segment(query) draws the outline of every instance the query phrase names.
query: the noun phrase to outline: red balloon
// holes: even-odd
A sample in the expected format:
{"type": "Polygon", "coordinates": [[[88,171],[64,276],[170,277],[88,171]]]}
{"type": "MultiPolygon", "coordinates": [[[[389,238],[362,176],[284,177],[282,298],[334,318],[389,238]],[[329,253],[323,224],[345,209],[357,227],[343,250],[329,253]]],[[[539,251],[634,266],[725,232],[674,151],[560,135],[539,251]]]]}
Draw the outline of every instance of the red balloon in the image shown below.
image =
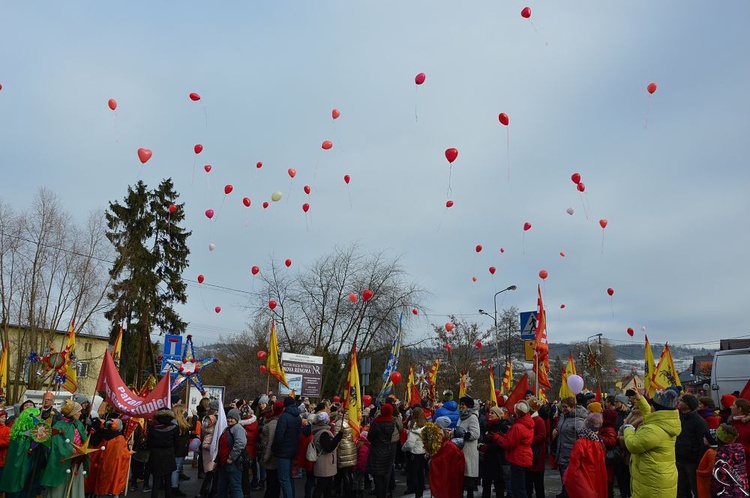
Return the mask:
{"type": "Polygon", "coordinates": [[[502,125],[507,126],[509,125],[509,118],[507,114],[505,113],[500,113],[498,117],[499,121],[502,125]]]}
{"type": "Polygon", "coordinates": [[[269,203],[266,201],[264,201],[262,205],[263,209],[267,209],[269,207],[269,203]]]}
{"type": "Polygon", "coordinates": [[[504,247],[503,249],[501,246],[500,251],[501,254],[505,252],[504,247]]]}
{"type": "Polygon", "coordinates": [[[483,248],[482,245],[478,245],[475,247],[475,251],[478,253],[481,252],[483,248]]]}
{"type": "Polygon", "coordinates": [[[490,274],[494,275],[496,271],[496,267],[492,266],[488,268],[490,269],[489,270],[490,274]]]}
{"type": "Polygon", "coordinates": [[[217,314],[221,312],[221,308],[220,306],[216,306],[215,309],[215,313],[217,313],[217,314]]]}
{"type": "Polygon", "coordinates": [[[194,153],[196,154],[200,154],[203,150],[203,145],[201,144],[196,144],[194,147],[194,153]]]}
{"type": "Polygon", "coordinates": [[[362,398],[362,402],[365,407],[367,407],[371,405],[372,403],[372,396],[370,395],[363,395],[362,398]]]}
{"type": "Polygon", "coordinates": [[[390,376],[390,379],[392,383],[396,385],[400,383],[401,379],[401,375],[398,371],[394,371],[390,376]]]}
{"type": "Polygon", "coordinates": [[[263,164],[262,162],[258,161],[256,164],[256,168],[258,169],[262,168],[263,164]]]}
{"type": "Polygon", "coordinates": [[[115,111],[117,107],[117,103],[115,99],[109,99],[108,102],[108,107],[113,111],[115,111]]]}
{"type": "Polygon", "coordinates": [[[529,19],[531,16],[531,8],[527,6],[528,7],[523,8],[521,12],[521,16],[524,18],[529,19]]]}
{"type": "Polygon", "coordinates": [[[454,328],[455,326],[452,322],[448,322],[445,324],[445,328],[447,332],[451,332],[454,328]]]}
{"type": "Polygon", "coordinates": [[[565,304],[561,304],[560,307],[560,309],[564,309],[566,306],[565,304]]]}
{"type": "Polygon", "coordinates": [[[311,189],[309,185],[305,185],[303,188],[304,193],[308,195],[310,194],[311,190],[311,189]]]}
{"type": "Polygon", "coordinates": [[[250,207],[251,205],[251,199],[247,197],[244,197],[242,201],[243,203],[246,207],[250,207]]]}
{"type": "Polygon", "coordinates": [[[346,184],[349,184],[351,179],[350,175],[346,174],[343,178],[346,184]]]}
{"type": "Polygon", "coordinates": [[[201,96],[197,93],[193,92],[194,93],[190,93],[189,96],[190,100],[194,101],[198,101],[201,100],[201,96]]]}
{"type": "Polygon", "coordinates": [[[475,342],[475,346],[477,349],[481,349],[482,347],[482,342],[478,340],[475,342]]]}
{"type": "Polygon", "coordinates": [[[332,112],[332,117],[334,120],[340,117],[340,111],[337,109],[333,109],[332,112]]]}
{"type": "Polygon", "coordinates": [[[425,73],[420,73],[416,75],[415,79],[415,83],[418,85],[422,85],[424,82],[426,78],[426,77],[425,73]]]}
{"type": "Polygon", "coordinates": [[[580,174],[576,172],[571,175],[571,179],[576,185],[580,183],[581,181],[581,176],[580,174]]]}
{"type": "Polygon", "coordinates": [[[302,206],[302,208],[303,212],[307,213],[308,212],[310,208],[310,204],[308,203],[304,203],[302,206]]]}
{"type": "Polygon", "coordinates": [[[205,216],[210,219],[212,219],[214,215],[214,210],[210,209],[209,209],[205,211],[205,216]]]}
{"type": "Polygon", "coordinates": [[[654,94],[656,91],[658,87],[656,83],[655,82],[651,82],[647,87],[647,90],[649,94],[654,94]]]}
{"type": "Polygon", "coordinates": [[[201,285],[204,281],[204,275],[200,274],[197,278],[198,283],[201,283],[201,285]]]}
{"type": "Polygon", "coordinates": [[[476,276],[473,276],[472,278],[472,282],[477,282],[477,280],[478,280],[476,276]]]}
{"type": "Polygon", "coordinates": [[[340,402],[340,397],[338,396],[334,396],[333,398],[333,402],[337,403],[340,402]]]}
{"type": "Polygon", "coordinates": [[[260,269],[258,266],[252,266],[251,271],[251,272],[253,275],[257,275],[259,273],[260,269]]]}
{"type": "Polygon", "coordinates": [[[168,210],[170,213],[174,213],[177,209],[176,205],[172,204],[171,204],[168,209],[168,210]]]}
{"type": "Polygon", "coordinates": [[[627,329],[627,333],[632,337],[634,334],[634,329],[629,327],[627,329]]]}
{"type": "Polygon", "coordinates": [[[290,267],[292,264],[292,260],[288,258],[287,258],[284,263],[286,267],[290,267]]]}
{"type": "Polygon", "coordinates": [[[256,353],[257,358],[260,360],[264,359],[267,355],[268,354],[264,351],[261,350],[256,353]]]}
{"type": "Polygon", "coordinates": [[[602,229],[606,228],[607,224],[608,224],[608,220],[606,219],[601,219],[600,218],[599,223],[602,229]]]}
{"type": "Polygon", "coordinates": [[[539,277],[544,280],[545,279],[548,277],[548,272],[545,270],[540,270],[539,273],[539,277]]]}
{"type": "Polygon", "coordinates": [[[355,293],[351,293],[350,292],[349,297],[350,302],[355,303],[357,300],[357,294],[355,293]]]}
{"type": "Polygon", "coordinates": [[[228,184],[224,186],[224,191],[226,195],[230,194],[233,190],[233,185],[229,184],[228,184]]]}
{"type": "Polygon", "coordinates": [[[149,161],[152,156],[152,151],[148,149],[142,148],[138,148],[137,153],[138,157],[141,163],[144,164],[149,161]]]}
{"type": "Polygon", "coordinates": [[[327,150],[331,149],[333,146],[333,142],[328,140],[324,140],[321,145],[322,149],[327,150]]]}
{"type": "Polygon", "coordinates": [[[259,370],[261,374],[265,374],[267,372],[267,368],[266,365],[260,365],[259,370]]]}
{"type": "Polygon", "coordinates": [[[272,310],[274,310],[277,306],[277,302],[274,300],[270,300],[268,304],[269,308],[272,310]]]}
{"type": "Polygon", "coordinates": [[[449,163],[453,163],[456,159],[458,156],[458,150],[455,148],[450,148],[445,150],[445,156],[449,163]]]}
{"type": "Polygon", "coordinates": [[[609,296],[613,296],[614,292],[615,292],[613,288],[609,287],[611,288],[606,289],[608,290],[606,291],[609,296]]]}
{"type": "Polygon", "coordinates": [[[565,252],[560,251],[562,252],[559,253],[561,257],[565,257],[566,256],[565,252]]]}
{"type": "Polygon", "coordinates": [[[530,230],[532,226],[530,222],[525,222],[523,226],[523,230],[526,231],[530,230]]]}
{"type": "Polygon", "coordinates": [[[289,168],[288,171],[288,175],[291,177],[289,178],[294,178],[296,175],[296,170],[292,168],[289,168]]]}
{"type": "Polygon", "coordinates": [[[362,294],[362,297],[363,301],[369,301],[373,296],[373,291],[369,289],[365,289],[362,294]]]}
{"type": "Polygon", "coordinates": [[[446,201],[446,208],[450,208],[453,207],[454,203],[454,201],[453,200],[450,200],[446,201]]]}
{"type": "Polygon", "coordinates": [[[583,182],[579,182],[577,185],[577,190],[580,192],[584,192],[585,190],[585,185],[583,182]]]}
{"type": "Polygon", "coordinates": [[[205,166],[204,164],[204,169],[208,174],[211,171],[212,167],[210,164],[206,164],[205,166]]]}
{"type": "Polygon", "coordinates": [[[415,308],[414,308],[411,310],[413,315],[418,315],[418,310],[415,308]]]}
{"type": "Polygon", "coordinates": [[[450,352],[451,350],[452,349],[450,344],[446,344],[445,347],[446,350],[450,352]]]}

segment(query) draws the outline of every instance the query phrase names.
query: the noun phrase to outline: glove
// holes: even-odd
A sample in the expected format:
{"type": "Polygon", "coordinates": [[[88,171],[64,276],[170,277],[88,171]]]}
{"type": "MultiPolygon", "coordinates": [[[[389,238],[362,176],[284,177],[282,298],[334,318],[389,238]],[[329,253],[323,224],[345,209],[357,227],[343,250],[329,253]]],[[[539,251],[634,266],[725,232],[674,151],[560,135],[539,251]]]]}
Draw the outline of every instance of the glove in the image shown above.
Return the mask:
{"type": "Polygon", "coordinates": [[[462,427],[456,427],[454,430],[454,438],[465,438],[466,434],[467,434],[466,430],[462,427]]]}

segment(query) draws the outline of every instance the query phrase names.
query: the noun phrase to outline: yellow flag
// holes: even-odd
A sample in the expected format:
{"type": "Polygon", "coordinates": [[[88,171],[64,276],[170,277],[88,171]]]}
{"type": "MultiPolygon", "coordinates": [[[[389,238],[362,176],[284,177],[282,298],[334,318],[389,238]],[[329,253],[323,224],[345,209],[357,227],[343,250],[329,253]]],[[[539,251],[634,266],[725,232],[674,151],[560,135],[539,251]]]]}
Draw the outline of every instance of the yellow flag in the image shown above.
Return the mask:
{"type": "Polygon", "coordinates": [[[407,402],[406,406],[411,406],[412,400],[411,398],[412,388],[415,385],[413,365],[410,365],[409,370],[409,374],[407,380],[406,391],[406,395],[405,397],[407,402]]]}
{"type": "Polygon", "coordinates": [[[347,419],[352,432],[352,441],[356,442],[361,431],[360,423],[362,416],[362,404],[360,394],[360,380],[358,370],[356,348],[356,344],[353,344],[349,371],[344,393],[343,408],[347,413],[347,419]]]}
{"type": "Polygon", "coordinates": [[[8,364],[9,346],[7,341],[2,351],[2,357],[0,357],[0,389],[4,391],[7,387],[8,373],[8,364]]]}
{"type": "Polygon", "coordinates": [[[513,375],[512,362],[510,361],[506,364],[506,369],[503,376],[501,387],[501,393],[506,395],[510,393],[513,379],[513,375]]]}
{"type": "Polygon", "coordinates": [[[494,403],[494,406],[497,406],[498,402],[497,397],[495,390],[495,384],[493,368],[490,365],[489,372],[490,395],[489,400],[494,403]]]}
{"type": "Polygon", "coordinates": [[[656,370],[654,357],[652,348],[647,336],[645,336],[645,356],[644,379],[644,390],[647,394],[649,398],[652,397],[655,391],[651,392],[651,382],[656,370]]]}
{"type": "Polygon", "coordinates": [[[460,377],[459,394],[459,398],[464,397],[466,393],[466,372],[461,371],[461,375],[460,377]]]}
{"type": "Polygon", "coordinates": [[[72,393],[75,393],[77,389],[77,373],[74,365],[71,363],[70,358],[74,351],[75,347],[75,329],[74,322],[71,320],[65,349],[67,353],[65,371],[65,381],[62,385],[63,388],[72,393]]]}
{"type": "Polygon", "coordinates": [[[115,363],[119,365],[121,357],[121,352],[123,333],[123,328],[121,324],[121,326],[113,346],[113,352],[112,356],[115,363]]]}
{"type": "Polygon", "coordinates": [[[280,359],[277,336],[276,332],[275,321],[271,321],[271,332],[269,342],[267,362],[266,367],[269,374],[275,378],[288,389],[290,388],[283,369],[280,359]]]}
{"type": "Polygon", "coordinates": [[[660,359],[653,376],[649,388],[649,397],[652,397],[655,392],[659,390],[663,390],[671,386],[676,386],[681,387],[679,376],[675,369],[671,352],[667,344],[666,343],[661,354],[660,359]]]}
{"type": "Polygon", "coordinates": [[[560,399],[567,397],[574,397],[574,395],[569,388],[567,383],[567,379],[572,375],[576,375],[576,368],[572,353],[571,352],[565,369],[562,374],[562,380],[560,388],[559,395],[560,399]]]}

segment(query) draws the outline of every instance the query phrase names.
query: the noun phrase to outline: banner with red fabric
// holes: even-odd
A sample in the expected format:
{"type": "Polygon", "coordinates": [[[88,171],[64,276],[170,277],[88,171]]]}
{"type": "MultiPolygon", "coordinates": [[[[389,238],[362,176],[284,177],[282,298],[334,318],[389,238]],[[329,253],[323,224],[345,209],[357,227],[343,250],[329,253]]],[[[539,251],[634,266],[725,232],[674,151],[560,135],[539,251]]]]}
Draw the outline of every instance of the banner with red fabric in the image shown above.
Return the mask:
{"type": "Polygon", "coordinates": [[[106,401],[119,413],[141,418],[153,418],[155,412],[161,409],[170,408],[170,376],[168,375],[162,378],[151,392],[144,397],[139,397],[128,388],[118,372],[110,351],[106,351],[95,390],[104,392],[106,401]]]}

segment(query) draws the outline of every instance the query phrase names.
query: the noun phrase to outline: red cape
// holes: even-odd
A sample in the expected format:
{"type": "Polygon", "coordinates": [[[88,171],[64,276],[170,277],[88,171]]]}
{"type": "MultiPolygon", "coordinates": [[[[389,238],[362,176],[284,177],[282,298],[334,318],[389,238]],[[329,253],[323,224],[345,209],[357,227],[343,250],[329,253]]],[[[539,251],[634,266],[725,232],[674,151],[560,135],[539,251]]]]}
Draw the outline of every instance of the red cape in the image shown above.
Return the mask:
{"type": "Polygon", "coordinates": [[[430,462],[429,482],[431,493],[434,498],[461,498],[463,494],[464,481],[465,461],[463,452],[450,439],[443,442],[440,450],[433,456],[430,462]]]}
{"type": "Polygon", "coordinates": [[[604,446],[600,443],[589,439],[581,438],[575,442],[567,469],[563,478],[565,489],[569,496],[579,498],[596,498],[608,496],[607,476],[604,446]]]}

